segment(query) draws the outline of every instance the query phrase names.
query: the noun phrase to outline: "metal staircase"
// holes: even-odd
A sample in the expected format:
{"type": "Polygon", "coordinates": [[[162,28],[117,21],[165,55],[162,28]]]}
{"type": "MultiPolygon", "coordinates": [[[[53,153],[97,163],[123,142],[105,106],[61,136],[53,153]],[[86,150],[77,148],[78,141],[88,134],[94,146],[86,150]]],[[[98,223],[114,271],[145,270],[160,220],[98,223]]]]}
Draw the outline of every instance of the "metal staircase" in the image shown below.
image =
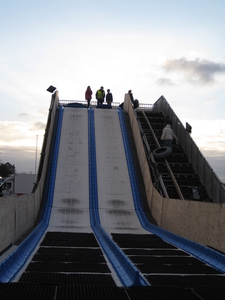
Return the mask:
{"type": "MultiPolygon", "coordinates": [[[[169,198],[177,199],[181,199],[201,201],[211,202],[212,201],[207,192],[198,175],[195,171],[193,167],[192,163],[190,163],[188,157],[180,143],[176,144],[173,140],[172,149],[172,154],[168,158],[161,160],[156,160],[156,166],[158,171],[161,176],[169,198]]],[[[162,113],[156,113],[149,111],[138,110],[136,113],[141,129],[143,136],[144,134],[148,143],[150,152],[152,152],[156,149],[162,146],[161,136],[163,128],[164,128],[166,119],[162,113]]],[[[153,184],[155,179],[152,176],[153,184]]]]}

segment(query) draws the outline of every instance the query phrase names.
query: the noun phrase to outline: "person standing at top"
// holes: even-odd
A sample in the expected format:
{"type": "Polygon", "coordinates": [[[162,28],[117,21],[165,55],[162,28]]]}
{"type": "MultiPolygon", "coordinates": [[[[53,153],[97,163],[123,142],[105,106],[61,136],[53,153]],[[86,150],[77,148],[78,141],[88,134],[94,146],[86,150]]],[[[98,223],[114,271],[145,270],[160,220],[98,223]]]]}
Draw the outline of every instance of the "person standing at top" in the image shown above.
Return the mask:
{"type": "Polygon", "coordinates": [[[88,104],[87,105],[88,108],[90,106],[90,102],[92,98],[92,91],[90,87],[91,86],[88,86],[86,91],[85,94],[85,99],[86,99],[88,104]]]}
{"type": "Polygon", "coordinates": [[[111,91],[110,93],[110,89],[107,89],[106,100],[107,103],[110,107],[111,105],[111,104],[113,101],[113,97],[111,91]]]}
{"type": "Polygon", "coordinates": [[[104,102],[105,94],[104,88],[101,86],[101,87],[98,91],[97,89],[96,95],[97,103],[98,105],[103,103],[104,102]]]}
{"type": "Polygon", "coordinates": [[[175,139],[177,143],[178,141],[178,140],[175,134],[174,134],[170,124],[167,124],[164,128],[162,134],[161,139],[163,142],[163,146],[166,146],[171,147],[173,140],[174,139],[175,139]]]}
{"type": "Polygon", "coordinates": [[[132,104],[134,104],[134,100],[133,95],[131,90],[129,90],[128,93],[130,97],[132,104]]]}

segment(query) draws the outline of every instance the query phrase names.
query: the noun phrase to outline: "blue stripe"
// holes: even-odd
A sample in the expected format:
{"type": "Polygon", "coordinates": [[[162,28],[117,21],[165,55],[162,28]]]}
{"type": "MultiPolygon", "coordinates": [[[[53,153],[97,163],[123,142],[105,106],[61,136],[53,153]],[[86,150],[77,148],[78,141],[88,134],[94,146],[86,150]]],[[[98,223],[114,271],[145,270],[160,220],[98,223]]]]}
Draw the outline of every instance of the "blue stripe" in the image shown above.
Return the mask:
{"type": "Polygon", "coordinates": [[[90,218],[91,226],[94,233],[98,241],[109,260],[122,284],[127,287],[134,286],[148,286],[147,282],[141,277],[139,272],[137,269],[128,258],[121,250],[118,246],[103,229],[100,224],[98,208],[97,176],[96,157],[95,133],[94,116],[94,112],[92,109],[88,109],[88,113],[89,145],[89,196],[90,218]]]}

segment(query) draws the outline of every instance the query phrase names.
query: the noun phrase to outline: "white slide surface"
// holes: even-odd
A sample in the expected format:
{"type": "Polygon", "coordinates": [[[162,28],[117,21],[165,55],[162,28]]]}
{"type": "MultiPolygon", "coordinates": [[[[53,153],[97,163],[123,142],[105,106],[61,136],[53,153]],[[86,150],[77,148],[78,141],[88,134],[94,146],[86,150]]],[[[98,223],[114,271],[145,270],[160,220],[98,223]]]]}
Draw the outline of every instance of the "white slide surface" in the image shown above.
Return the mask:
{"type": "Polygon", "coordinates": [[[130,182],[122,136],[118,113],[115,109],[97,109],[94,111],[95,127],[96,149],[97,179],[98,189],[98,201],[99,213],[101,225],[108,234],[113,233],[146,233],[139,221],[134,208],[132,192],[130,182]]]}
{"type": "Polygon", "coordinates": [[[57,168],[53,204],[48,231],[77,232],[93,232],[90,226],[89,207],[89,173],[88,150],[88,111],[84,108],[64,108],[64,113],[63,118],[61,135],[57,168]]]}

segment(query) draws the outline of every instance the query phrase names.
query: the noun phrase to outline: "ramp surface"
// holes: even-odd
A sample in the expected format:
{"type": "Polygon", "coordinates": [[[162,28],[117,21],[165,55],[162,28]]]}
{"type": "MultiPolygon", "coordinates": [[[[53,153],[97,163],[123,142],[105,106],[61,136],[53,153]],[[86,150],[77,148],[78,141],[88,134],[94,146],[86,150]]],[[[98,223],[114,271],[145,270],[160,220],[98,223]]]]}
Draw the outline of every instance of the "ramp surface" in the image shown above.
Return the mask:
{"type": "MultiPolygon", "coordinates": [[[[96,152],[89,149],[88,110],[77,108],[65,108],[62,125],[60,143],[55,149],[59,149],[53,201],[48,207],[52,206],[49,226],[25,270],[23,268],[14,283],[0,284],[1,299],[40,299],[44,297],[51,299],[144,299],[224,299],[225,283],[224,271],[213,268],[202,260],[197,258],[182,250],[166,239],[167,233],[157,227],[151,232],[144,230],[141,226],[135,211],[135,207],[140,218],[140,208],[134,205],[135,193],[130,181],[132,169],[127,141],[124,141],[124,126],[122,137],[120,125],[121,118],[116,110],[94,110],[95,132],[95,142],[96,152]],[[133,286],[127,285],[123,288],[117,277],[118,273],[110,264],[115,257],[116,267],[123,276],[131,266],[130,261],[150,286],[133,286]],[[97,194],[96,201],[89,209],[89,183],[92,179],[90,173],[95,180],[97,171],[97,194]],[[97,211],[98,207],[102,229],[96,217],[95,224],[91,229],[89,212],[97,211]],[[103,253],[104,245],[110,249],[111,241],[108,235],[112,238],[118,249],[111,251],[113,259],[108,260],[107,251],[103,253]],[[89,172],[89,154],[95,152],[96,166],[89,172]],[[126,256],[126,263],[122,267],[121,253],[126,256]],[[104,230],[109,234],[101,235],[104,230]],[[125,154],[123,142],[126,146],[125,154]]],[[[219,260],[218,255],[206,249],[203,255],[207,255],[219,265],[224,265],[224,260],[219,260]]],[[[12,272],[13,265],[10,267],[11,257],[0,270],[5,274],[12,272]]],[[[193,247],[197,254],[200,246],[191,246],[188,241],[188,248],[193,247]]],[[[176,235],[170,234],[174,241],[176,235]]],[[[182,244],[178,236],[179,245],[182,244]]],[[[22,250],[27,251],[24,245],[22,250]]]]}
{"type": "Polygon", "coordinates": [[[134,209],[133,199],[126,159],[119,120],[118,113],[116,110],[95,110],[95,126],[96,148],[97,173],[98,187],[98,205],[101,224],[108,234],[112,232],[119,233],[147,233],[141,226],[134,209]]]}
{"type": "Polygon", "coordinates": [[[88,232],[92,232],[90,225],[89,210],[89,182],[88,159],[88,114],[86,109],[65,108],[64,111],[59,152],[56,177],[52,211],[48,230],[51,231],[88,232]]]}

